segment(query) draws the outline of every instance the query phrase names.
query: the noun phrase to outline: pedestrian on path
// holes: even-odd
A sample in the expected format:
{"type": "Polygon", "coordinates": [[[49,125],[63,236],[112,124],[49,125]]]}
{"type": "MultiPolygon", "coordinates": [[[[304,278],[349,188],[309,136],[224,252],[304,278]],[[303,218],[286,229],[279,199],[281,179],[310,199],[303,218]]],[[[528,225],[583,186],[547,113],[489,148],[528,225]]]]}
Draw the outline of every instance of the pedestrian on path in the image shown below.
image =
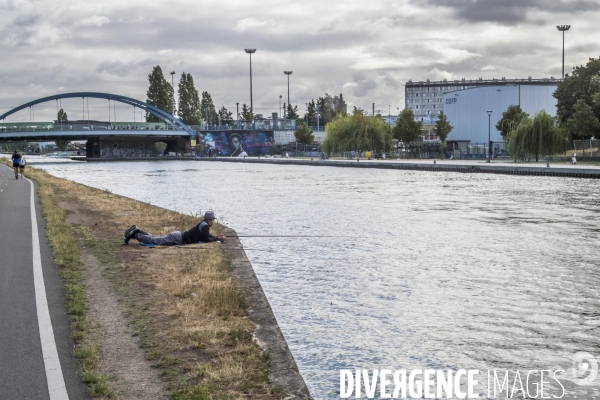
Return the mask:
{"type": "Polygon", "coordinates": [[[195,243],[205,243],[217,241],[225,242],[227,238],[223,235],[213,236],[210,232],[210,227],[214,224],[215,216],[214,211],[207,211],[204,215],[204,219],[192,228],[184,232],[175,231],[163,236],[157,237],[147,232],[139,229],[135,224],[124,232],[123,242],[126,246],[131,239],[137,240],[143,244],[160,245],[164,246],[181,245],[195,243]]]}
{"type": "Polygon", "coordinates": [[[23,155],[20,160],[20,166],[19,164],[21,178],[23,178],[23,172],[24,174],[25,167],[27,163],[24,155],[23,155]]]}
{"type": "Polygon", "coordinates": [[[573,153],[572,158],[572,164],[575,165],[577,164],[576,155],[576,153],[573,153]]]}
{"type": "Polygon", "coordinates": [[[18,181],[19,174],[20,162],[22,157],[21,154],[19,154],[17,150],[15,150],[11,158],[13,163],[13,167],[15,175],[15,177],[18,181]]]}

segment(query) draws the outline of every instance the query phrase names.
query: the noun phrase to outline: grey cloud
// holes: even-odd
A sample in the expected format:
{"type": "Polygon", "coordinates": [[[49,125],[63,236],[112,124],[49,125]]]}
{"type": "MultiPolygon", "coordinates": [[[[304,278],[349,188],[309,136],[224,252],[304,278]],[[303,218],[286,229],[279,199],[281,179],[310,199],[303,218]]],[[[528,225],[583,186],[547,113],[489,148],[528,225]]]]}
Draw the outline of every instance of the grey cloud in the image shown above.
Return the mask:
{"type": "Polygon", "coordinates": [[[533,13],[537,11],[569,13],[578,13],[588,11],[596,11],[600,9],[600,2],[586,0],[564,1],[528,0],[479,0],[467,1],[441,0],[427,0],[427,4],[434,6],[446,7],[452,10],[455,17],[470,22],[493,22],[502,25],[513,26],[526,21],[537,24],[546,23],[538,18],[530,19],[533,13]]]}
{"type": "Polygon", "coordinates": [[[136,63],[131,62],[126,64],[119,61],[105,61],[100,64],[96,69],[97,72],[105,72],[112,75],[119,76],[128,76],[135,72],[139,72],[144,69],[148,69],[152,66],[158,64],[157,60],[151,59],[145,59],[136,63]]]}

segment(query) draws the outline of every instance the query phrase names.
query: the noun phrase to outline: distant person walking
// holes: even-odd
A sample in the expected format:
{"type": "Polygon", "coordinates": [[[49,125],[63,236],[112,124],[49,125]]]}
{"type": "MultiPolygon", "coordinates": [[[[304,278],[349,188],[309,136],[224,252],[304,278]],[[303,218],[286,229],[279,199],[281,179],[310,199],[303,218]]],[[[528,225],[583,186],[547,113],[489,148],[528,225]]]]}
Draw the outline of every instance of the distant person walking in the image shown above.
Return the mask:
{"type": "Polygon", "coordinates": [[[204,215],[204,220],[200,221],[197,225],[185,232],[175,231],[163,236],[157,237],[145,231],[141,230],[135,225],[126,230],[123,239],[124,244],[127,245],[130,240],[134,239],[144,244],[168,246],[189,244],[194,243],[205,243],[217,241],[225,242],[227,238],[223,235],[213,236],[210,232],[210,227],[214,224],[215,216],[214,211],[207,211],[204,215]]]}
{"type": "Polygon", "coordinates": [[[23,178],[23,175],[27,162],[24,155],[23,155],[20,160],[20,166],[19,164],[21,178],[23,178]]]}
{"type": "Polygon", "coordinates": [[[575,165],[577,164],[576,153],[573,153],[572,158],[572,164],[575,165]]]}
{"type": "Polygon", "coordinates": [[[15,150],[11,158],[13,163],[13,167],[15,175],[15,177],[18,181],[20,164],[22,156],[23,155],[19,154],[17,150],[15,150]]]}

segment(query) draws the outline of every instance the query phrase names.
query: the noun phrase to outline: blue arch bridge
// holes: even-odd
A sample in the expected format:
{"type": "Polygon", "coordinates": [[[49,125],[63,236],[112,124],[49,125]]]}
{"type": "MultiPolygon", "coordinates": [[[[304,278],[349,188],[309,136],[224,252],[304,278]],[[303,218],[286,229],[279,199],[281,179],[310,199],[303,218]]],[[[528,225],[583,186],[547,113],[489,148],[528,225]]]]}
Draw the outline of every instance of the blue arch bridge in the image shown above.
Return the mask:
{"type": "Polygon", "coordinates": [[[43,126],[35,123],[23,124],[15,124],[5,123],[0,126],[0,141],[7,142],[33,141],[80,140],[86,140],[86,154],[88,158],[119,157],[126,154],[132,157],[146,157],[152,155],[154,143],[161,141],[167,144],[166,152],[187,153],[191,150],[191,140],[196,138],[196,133],[188,126],[174,116],[154,106],[135,99],[115,94],[95,92],[76,92],[45,97],[26,103],[0,115],[0,121],[4,121],[9,116],[23,110],[28,109],[32,110],[35,105],[51,101],[58,101],[62,99],[83,98],[105,99],[111,101],[122,103],[138,108],[159,119],[165,124],[146,125],[145,129],[132,129],[128,126],[117,126],[108,122],[83,120],[79,121],[59,121],[43,126]]]}

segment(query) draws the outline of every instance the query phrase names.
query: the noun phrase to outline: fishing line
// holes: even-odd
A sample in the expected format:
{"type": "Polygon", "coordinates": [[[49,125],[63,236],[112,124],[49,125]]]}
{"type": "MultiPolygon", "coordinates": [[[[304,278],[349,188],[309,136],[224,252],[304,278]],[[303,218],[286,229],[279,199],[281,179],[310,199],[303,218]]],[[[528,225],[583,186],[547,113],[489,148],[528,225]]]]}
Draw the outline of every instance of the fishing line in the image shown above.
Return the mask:
{"type": "Polygon", "coordinates": [[[352,236],[342,236],[320,235],[224,235],[227,237],[245,237],[254,238],[252,237],[261,238],[276,238],[280,237],[285,238],[347,238],[352,236]]]}

